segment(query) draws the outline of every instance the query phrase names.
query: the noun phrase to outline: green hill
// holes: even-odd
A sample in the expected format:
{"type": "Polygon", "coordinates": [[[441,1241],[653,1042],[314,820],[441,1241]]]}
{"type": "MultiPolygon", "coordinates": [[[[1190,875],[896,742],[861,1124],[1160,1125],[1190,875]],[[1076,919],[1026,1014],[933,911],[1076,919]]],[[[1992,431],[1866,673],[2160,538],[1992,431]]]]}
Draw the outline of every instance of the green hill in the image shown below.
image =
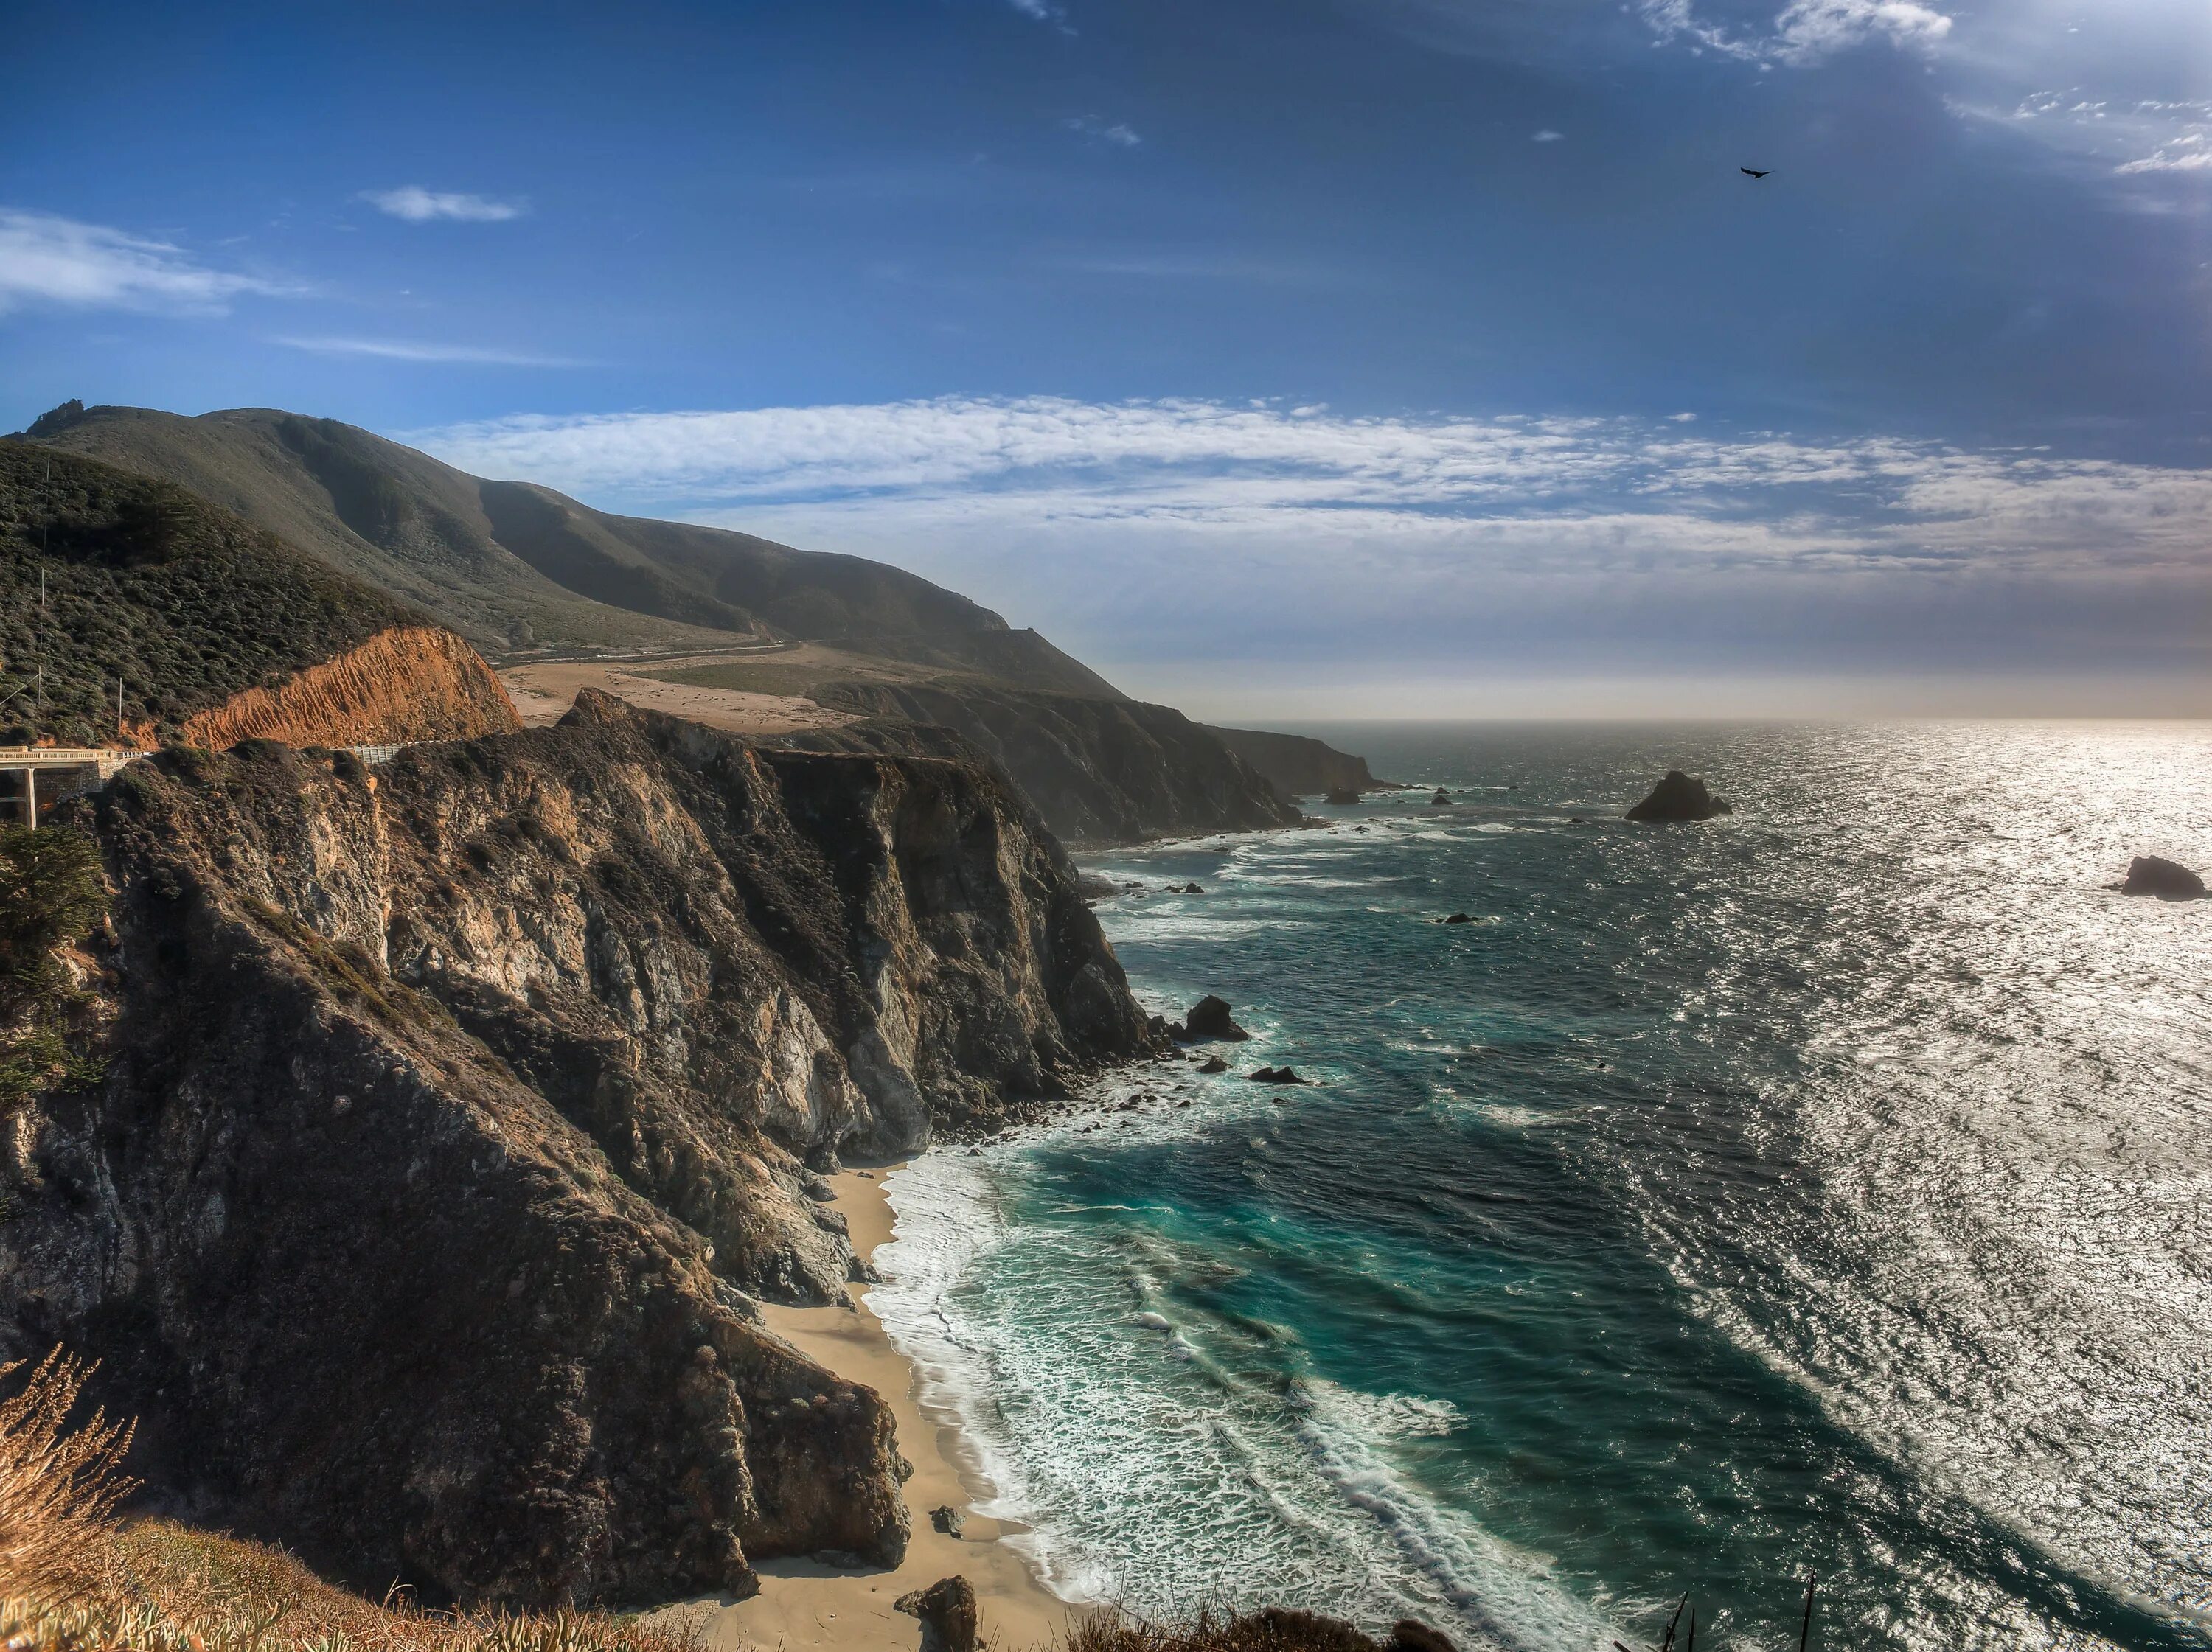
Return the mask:
{"type": "Polygon", "coordinates": [[[185,720],[252,687],[269,687],[392,628],[429,622],[389,595],[304,557],[270,534],[176,487],[66,452],[0,440],[0,744],[45,738],[64,745],[112,741],[121,721],[173,736],[185,720]]]}
{"type": "Polygon", "coordinates": [[[33,440],[175,483],[252,520],[333,566],[411,602],[486,649],[507,653],[530,647],[714,647],[757,636],[810,639],[941,670],[981,674],[1014,686],[1118,697],[1113,686],[1035,633],[1012,629],[991,610],[906,571],[859,557],[803,551],[741,532],[604,513],[536,484],[482,480],[351,425],[270,410],[232,410],[190,417],[144,409],[70,405],[42,417],[27,433],[33,440]]]}

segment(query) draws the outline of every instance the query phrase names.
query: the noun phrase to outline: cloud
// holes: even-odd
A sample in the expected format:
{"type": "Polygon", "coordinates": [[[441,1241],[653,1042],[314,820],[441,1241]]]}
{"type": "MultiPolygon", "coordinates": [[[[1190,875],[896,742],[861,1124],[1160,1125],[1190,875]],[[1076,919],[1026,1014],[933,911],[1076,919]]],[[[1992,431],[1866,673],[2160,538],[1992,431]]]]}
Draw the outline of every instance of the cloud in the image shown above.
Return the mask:
{"type": "Polygon", "coordinates": [[[278,337],[270,341],[285,347],[318,354],[364,356],[412,362],[471,364],[532,367],[571,367],[593,365],[580,360],[460,344],[341,337],[278,337]]]}
{"type": "Polygon", "coordinates": [[[209,269],[172,243],[135,236],[122,231],[43,213],[0,209],[0,313],[36,303],[174,313],[221,314],[233,298],[244,295],[277,295],[299,290],[260,276],[209,269]]]}
{"type": "Polygon", "coordinates": [[[1946,39],[1953,27],[1952,17],[1920,0],[1790,0],[1765,29],[1738,33],[1699,17],[1692,0],[1641,0],[1640,11],[1644,21],[1662,43],[1685,39],[1696,47],[1752,62],[1803,67],[1869,41],[1881,41],[1901,49],[1930,51],[1946,39]]]}
{"type": "Polygon", "coordinates": [[[412,222],[440,221],[477,222],[501,222],[516,219],[527,212],[526,202],[504,200],[463,192],[434,191],[411,185],[389,190],[362,191],[361,197],[386,214],[412,222]]]}
{"type": "Polygon", "coordinates": [[[2151,155],[2120,165],[2114,170],[2122,175],[2165,172],[2179,173],[2212,172],[2212,143],[2203,131],[2191,131],[2163,145],[2151,155]]]}
{"type": "Polygon", "coordinates": [[[1025,537],[1110,529],[1121,542],[1150,532],[1255,548],[1266,556],[1330,564],[1346,542],[1453,556],[1480,554],[1492,567],[1586,575],[1607,568],[1955,572],[1966,568],[2119,578],[2133,568],[2212,576],[2202,523],[2212,518],[2212,472],[2063,459],[2027,450],[1972,451],[1891,436],[1820,441],[1782,434],[1698,436],[1680,422],[1543,416],[1357,418],[1310,408],[1188,400],[1093,404],[1059,398],[947,398],[868,405],[500,419],[417,433],[407,438],[476,473],[536,481],[599,499],[734,523],[772,513],[812,521],[1025,537]]]}
{"type": "Polygon", "coordinates": [[[1929,50],[1941,43],[1952,29],[1953,18],[1917,0],[1793,0],[1776,20],[1772,49],[1775,56],[1788,63],[1808,63],[1874,39],[1903,48],[1929,50]]]}
{"type": "Polygon", "coordinates": [[[1540,143],[1548,143],[1562,141],[1565,135],[1559,131],[1547,128],[1538,131],[1533,135],[1532,141],[1540,143]]]}
{"type": "Polygon", "coordinates": [[[1116,123],[1109,124],[1094,116],[1070,117],[1062,123],[1065,128],[1100,143],[1122,148],[1135,148],[1142,145],[1143,138],[1127,125],[1116,123]]]}
{"type": "Polygon", "coordinates": [[[1687,423],[1695,422],[1698,416],[1696,413],[1689,411],[1681,411],[1667,416],[1669,422],[1678,423],[1687,423]]]}

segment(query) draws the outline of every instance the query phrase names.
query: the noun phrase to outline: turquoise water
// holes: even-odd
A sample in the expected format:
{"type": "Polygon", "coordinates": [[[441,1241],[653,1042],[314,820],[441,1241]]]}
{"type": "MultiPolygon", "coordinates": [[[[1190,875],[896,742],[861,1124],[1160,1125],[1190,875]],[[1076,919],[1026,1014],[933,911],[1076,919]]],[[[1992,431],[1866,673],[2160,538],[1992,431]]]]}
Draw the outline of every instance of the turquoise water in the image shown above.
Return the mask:
{"type": "Polygon", "coordinates": [[[1388,775],[1455,789],[1448,810],[1418,794],[1316,811],[1334,827],[1091,858],[1091,867],[1146,886],[1099,908],[1140,997],[1171,1013],[1217,990],[1257,1036],[1219,1078],[1170,1066],[1121,1076],[1064,1121],[986,1148],[929,1156],[890,1183],[901,1224],[872,1303],[982,1447],[1001,1512],[1031,1522],[1036,1561],[1063,1593],[1156,1611],[1290,1600],[1381,1625],[1410,1610],[1480,1645],[1579,1649],[1652,1641],[1686,1590],[1711,1646],[1795,1646],[1804,1576],[1820,1576],[1820,1646],[2203,1648],[2212,1626],[2212,907],[2124,899],[2111,890],[2133,853],[2212,864],[2212,727],[1948,723],[1864,727],[1620,728],[1404,726],[1327,731],[1388,775]],[[1740,812],[1696,827],[1631,828],[1617,816],[1669,765],[1706,774],[1740,812]],[[1287,1060],[1314,1084],[1279,1090],[1238,1075],[1287,1060]]]}

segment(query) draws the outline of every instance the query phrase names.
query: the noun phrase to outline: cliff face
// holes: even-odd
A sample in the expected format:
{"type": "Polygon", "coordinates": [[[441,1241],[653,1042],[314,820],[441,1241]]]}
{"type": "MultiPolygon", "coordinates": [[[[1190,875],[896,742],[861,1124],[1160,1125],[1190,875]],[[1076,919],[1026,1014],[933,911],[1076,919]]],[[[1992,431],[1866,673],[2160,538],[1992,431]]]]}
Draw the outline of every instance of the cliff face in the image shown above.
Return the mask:
{"type": "Polygon", "coordinates": [[[1170,708],[1134,701],[1023,691],[981,683],[847,683],[821,689],[812,696],[823,704],[878,719],[901,719],[951,728],[1000,763],[1033,803],[1051,832],[1084,847],[1126,844],[1158,838],[1297,825],[1302,816],[1250,765],[1208,730],[1170,708]]]}
{"type": "Polygon", "coordinates": [[[1212,727],[1208,731],[1259,771],[1277,790],[1287,797],[1312,796],[1334,790],[1367,791],[1406,789],[1398,783],[1376,780],[1364,757],[1340,751],[1316,738],[1263,731],[1212,727]]]}
{"type": "Polygon", "coordinates": [[[938,1124],[985,1124],[1036,1106],[1088,1066],[1145,1048],[1144,1021],[1056,847],[1033,835],[1001,782],[973,763],[770,750],[588,694],[559,727],[410,750],[372,773],[351,757],[252,742],[220,757],[188,750],[134,765],[87,806],[118,894],[99,975],[109,1066],[96,1089],[46,1096],[0,1138],[0,1357],[64,1342],[105,1360],[106,1402],[143,1418],[139,1470],[174,1507],[288,1543],[354,1581],[378,1587],[401,1575],[464,1600],[633,1600],[749,1586],[748,1557],[839,1549],[890,1560],[907,1534],[889,1412],[871,1391],[837,1381],[759,1327],[750,1299],[834,1300],[853,1263],[839,1220],[809,1198],[809,1162],[917,1147],[938,1124]]]}
{"type": "Polygon", "coordinates": [[[466,738],[519,729],[521,724],[507,694],[482,659],[460,637],[437,627],[420,626],[389,629],[328,660],[303,669],[272,688],[252,688],[185,720],[180,732],[186,744],[221,749],[250,738],[276,739],[295,745],[339,746],[466,738]]]}

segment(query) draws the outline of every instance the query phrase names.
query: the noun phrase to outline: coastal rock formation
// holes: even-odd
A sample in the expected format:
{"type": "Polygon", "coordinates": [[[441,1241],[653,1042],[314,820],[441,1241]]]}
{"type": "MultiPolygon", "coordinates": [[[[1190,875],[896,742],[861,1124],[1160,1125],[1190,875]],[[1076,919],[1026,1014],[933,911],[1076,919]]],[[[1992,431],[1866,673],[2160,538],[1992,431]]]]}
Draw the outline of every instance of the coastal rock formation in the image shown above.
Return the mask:
{"type": "Polygon", "coordinates": [[[275,739],[294,745],[343,746],[465,738],[519,729],[520,722],[505,690],[478,654],[458,635],[437,627],[420,626],[389,629],[329,660],[308,666],[271,688],[252,688],[184,721],[180,735],[185,744],[222,749],[249,738],[275,739]]]}
{"type": "Polygon", "coordinates": [[[1029,1114],[1096,1066],[1154,1043],[1060,853],[989,771],[968,763],[772,750],[588,695],[558,727],[407,750],[372,774],[349,755],[251,742],[222,756],[188,749],[135,764],[77,810],[97,833],[114,890],[111,941],[93,961],[106,1071],[92,1088],[41,1096],[0,1140],[0,1360],[64,1344],[103,1362],[101,1400],[142,1420],[135,1467],[172,1508],[287,1544],[327,1570],[379,1589],[398,1576],[459,1600],[631,1600],[751,1587],[748,1557],[836,1551],[894,1562],[908,1534],[889,1409],[764,1331],[752,1300],[837,1301],[854,1258],[810,1165],[919,1147],[937,1127],[980,1127],[1029,1114]]]}
{"type": "Polygon", "coordinates": [[[955,1575],[924,1589],[909,1592],[895,1601],[894,1610],[918,1618],[922,1625],[921,1652],[976,1652],[978,1623],[976,1598],[972,1585],[963,1576],[955,1575]]]}
{"type": "Polygon", "coordinates": [[[1732,805],[1711,794],[1704,780],[1691,777],[1679,770],[1669,770],[1647,797],[1627,811],[1625,818],[1635,822],[1697,822],[1732,812],[1732,805]]]}
{"type": "Polygon", "coordinates": [[[1452,806],[1453,799],[1445,789],[1440,787],[1436,789],[1431,799],[1431,806],[1452,806]]]}
{"type": "Polygon", "coordinates": [[[1058,837],[1077,846],[1126,845],[1155,838],[1295,826],[1303,817],[1253,768],[1208,730],[1171,708],[1128,701],[1027,691],[978,682],[842,683],[817,690],[813,697],[826,706],[869,717],[951,729],[1002,765],[1058,837]]]}
{"type": "Polygon", "coordinates": [[[1237,1042],[1247,1040],[1250,1035],[1232,1019],[1232,1006],[1219,997],[1209,994],[1193,1005],[1176,1036],[1187,1042],[1216,1041],[1237,1042]]]}
{"type": "Polygon", "coordinates": [[[1324,800],[1330,805],[1341,806],[1356,805],[1363,800],[1363,793],[1358,787],[1333,787],[1327,789],[1324,800]]]}
{"type": "Polygon", "coordinates": [[[1287,798],[1327,794],[1330,802],[1358,802],[1358,793],[1404,789],[1400,784],[1374,777],[1364,757],[1339,751],[1317,738],[1270,732],[1215,726],[1209,730],[1287,798]]]}
{"type": "Polygon", "coordinates": [[[2160,856],[2134,857],[2120,890],[2123,895],[2148,896],[2172,900],[2203,898],[2208,891],[2203,878],[2191,869],[2160,856]]]}

